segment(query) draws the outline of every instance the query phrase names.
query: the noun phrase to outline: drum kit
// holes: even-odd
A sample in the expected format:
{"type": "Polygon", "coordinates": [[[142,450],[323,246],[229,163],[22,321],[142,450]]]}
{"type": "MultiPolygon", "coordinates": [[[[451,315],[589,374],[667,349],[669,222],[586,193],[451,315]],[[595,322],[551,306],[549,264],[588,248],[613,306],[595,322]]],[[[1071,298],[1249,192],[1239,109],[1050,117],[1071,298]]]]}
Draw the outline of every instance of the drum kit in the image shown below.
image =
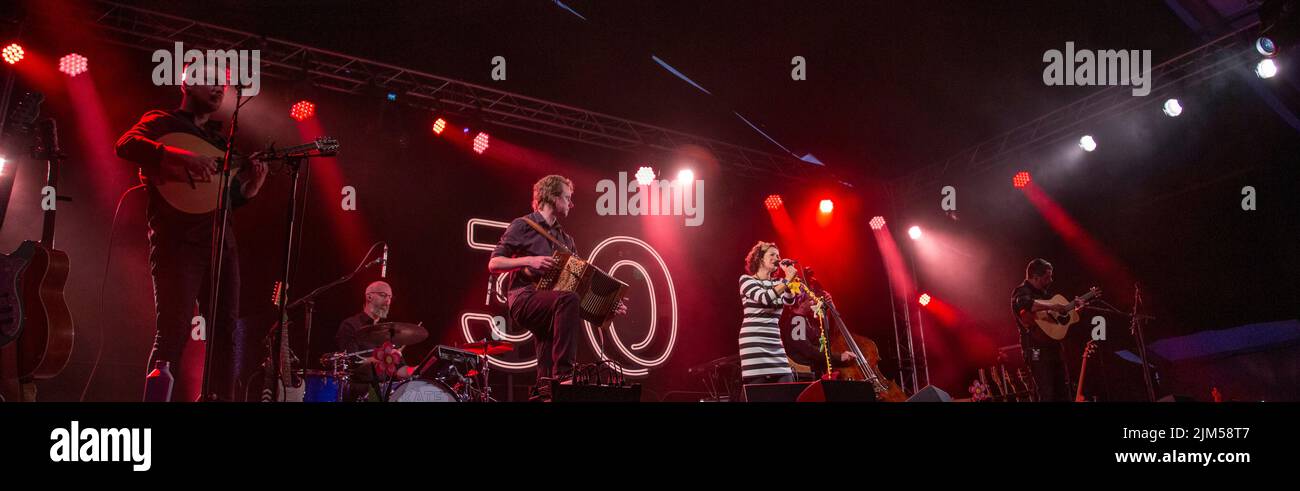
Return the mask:
{"type": "MultiPolygon", "coordinates": [[[[509,342],[487,340],[458,347],[438,345],[418,365],[409,371],[409,377],[384,377],[375,367],[377,363],[374,356],[376,348],[352,352],[334,352],[323,355],[320,360],[325,370],[305,370],[301,372],[305,385],[304,402],[493,402],[489,380],[490,367],[487,356],[513,352],[513,346],[509,342]],[[365,394],[353,394],[353,387],[366,387],[365,394]],[[365,383],[352,383],[357,378],[365,379],[365,383]]],[[[423,341],[429,334],[422,325],[396,322],[382,322],[363,328],[358,334],[358,341],[364,345],[382,345],[387,342],[395,346],[407,346],[423,341]]]]}

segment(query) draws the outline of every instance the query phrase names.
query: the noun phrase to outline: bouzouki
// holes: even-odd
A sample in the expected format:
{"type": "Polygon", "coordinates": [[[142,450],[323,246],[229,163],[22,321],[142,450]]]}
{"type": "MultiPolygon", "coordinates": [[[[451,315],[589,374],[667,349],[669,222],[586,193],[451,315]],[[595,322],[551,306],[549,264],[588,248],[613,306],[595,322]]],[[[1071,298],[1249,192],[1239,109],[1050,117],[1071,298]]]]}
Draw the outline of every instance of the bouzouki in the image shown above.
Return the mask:
{"type": "MultiPolygon", "coordinates": [[[[192,176],[184,180],[167,180],[155,178],[145,178],[148,182],[154,186],[167,204],[179,211],[192,214],[204,214],[216,210],[221,178],[220,171],[205,179],[199,179],[192,176]]],[[[161,143],[171,147],[181,148],[200,155],[224,159],[225,151],[218,148],[196,135],[183,132],[165,134],[157,140],[161,143]]],[[[308,152],[317,152],[323,155],[333,154],[340,147],[336,139],[328,137],[320,137],[311,142],[290,147],[272,150],[276,154],[282,156],[304,154],[308,152]]],[[[253,159],[258,159],[258,153],[248,157],[237,156],[227,172],[229,177],[235,177],[253,159]]]]}
{"type": "MultiPolygon", "coordinates": [[[[1070,326],[1078,322],[1080,318],[1077,307],[1063,313],[1047,310],[1038,311],[1034,313],[1034,322],[1049,338],[1059,341],[1064,338],[1070,326]]],[[[1101,289],[1094,287],[1086,293],[1079,297],[1085,305],[1101,295],[1101,289]]],[[[1045,301],[1054,305],[1069,305],[1073,302],[1058,294],[1045,301]]]]}

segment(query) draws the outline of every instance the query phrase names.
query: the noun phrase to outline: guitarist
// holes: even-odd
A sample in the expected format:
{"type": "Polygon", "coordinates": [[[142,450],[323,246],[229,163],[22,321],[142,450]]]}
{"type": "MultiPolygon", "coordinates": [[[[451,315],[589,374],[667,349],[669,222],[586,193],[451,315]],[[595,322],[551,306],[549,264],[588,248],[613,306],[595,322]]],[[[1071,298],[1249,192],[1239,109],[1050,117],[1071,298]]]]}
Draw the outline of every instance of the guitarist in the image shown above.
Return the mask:
{"type": "MultiPolygon", "coordinates": [[[[174,209],[161,197],[154,185],[159,182],[218,179],[219,159],[199,155],[185,149],[162,144],[157,140],[164,135],[179,132],[192,134],[223,150],[228,146],[221,130],[223,123],[210,119],[224,101],[226,85],[201,85],[202,80],[182,83],[180,108],[149,111],[116,142],[116,156],[136,164],[146,181],[149,197],[146,213],[150,248],[149,260],[155,294],[156,334],[153,348],[146,370],[151,370],[156,359],[170,362],[176,382],[174,394],[187,394],[182,387],[185,378],[179,373],[183,349],[190,334],[196,301],[200,303],[200,312],[207,312],[212,234],[217,213],[191,214],[174,209]]],[[[233,352],[234,326],[239,313],[239,265],[233,226],[225,235],[220,302],[215,321],[208,320],[209,332],[221,332],[221,338],[208,346],[217,350],[218,369],[213,378],[213,389],[220,400],[233,400],[233,352]]],[[[265,163],[254,161],[248,170],[231,179],[228,198],[232,207],[238,207],[257,195],[265,181],[268,169],[265,163]]]]}
{"type": "Polygon", "coordinates": [[[1066,368],[1063,360],[1061,344],[1047,336],[1034,323],[1035,313],[1042,311],[1066,312],[1082,305],[1084,300],[1076,298],[1073,303],[1058,305],[1047,302],[1052,296],[1047,291],[1053,280],[1053,266],[1047,261],[1038,257],[1027,264],[1025,281],[1012,291],[1011,307],[1018,327],[1023,356],[1035,382],[1039,401],[1070,401],[1066,368]]]}

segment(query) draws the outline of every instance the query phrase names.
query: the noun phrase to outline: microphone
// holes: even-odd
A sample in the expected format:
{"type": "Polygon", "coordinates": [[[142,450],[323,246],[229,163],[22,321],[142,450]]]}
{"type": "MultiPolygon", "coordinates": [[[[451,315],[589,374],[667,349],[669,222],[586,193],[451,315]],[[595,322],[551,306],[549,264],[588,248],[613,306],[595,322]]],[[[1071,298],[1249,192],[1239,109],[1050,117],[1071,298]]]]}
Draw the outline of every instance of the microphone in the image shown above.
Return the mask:
{"type": "Polygon", "coordinates": [[[387,279],[387,271],[389,248],[386,242],[383,247],[383,252],[380,260],[381,264],[381,278],[387,279]]]}
{"type": "Polygon", "coordinates": [[[791,259],[784,259],[779,263],[783,266],[791,266],[798,263],[796,262],[798,261],[791,259]]]}

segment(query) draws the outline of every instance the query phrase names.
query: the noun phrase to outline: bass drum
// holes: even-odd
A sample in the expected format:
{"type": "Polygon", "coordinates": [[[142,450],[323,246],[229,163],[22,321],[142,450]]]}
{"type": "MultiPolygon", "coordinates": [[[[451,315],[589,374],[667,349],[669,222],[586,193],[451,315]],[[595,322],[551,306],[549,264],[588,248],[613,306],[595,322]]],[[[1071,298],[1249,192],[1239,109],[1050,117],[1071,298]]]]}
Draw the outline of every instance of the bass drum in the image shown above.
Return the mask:
{"type": "Polygon", "coordinates": [[[447,384],[437,380],[415,378],[403,382],[395,388],[389,398],[389,402],[463,402],[462,398],[455,393],[447,384]]]}

